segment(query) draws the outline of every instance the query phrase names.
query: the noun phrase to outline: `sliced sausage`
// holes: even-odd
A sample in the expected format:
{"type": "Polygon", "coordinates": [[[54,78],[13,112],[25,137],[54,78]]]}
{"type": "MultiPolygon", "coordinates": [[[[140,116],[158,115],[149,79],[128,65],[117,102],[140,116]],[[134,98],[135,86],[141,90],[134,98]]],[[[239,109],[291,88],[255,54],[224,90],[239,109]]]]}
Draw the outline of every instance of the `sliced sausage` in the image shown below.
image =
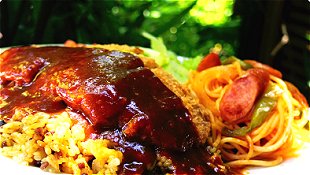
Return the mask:
{"type": "Polygon", "coordinates": [[[233,82],[231,86],[225,93],[222,98],[220,102],[219,111],[220,109],[220,114],[224,121],[231,123],[237,123],[243,120],[252,109],[258,97],[263,93],[267,86],[269,81],[269,73],[263,69],[253,68],[254,69],[249,69],[245,75],[237,79],[233,82]]]}
{"type": "Polygon", "coordinates": [[[270,73],[266,71],[266,70],[258,68],[252,68],[254,69],[250,69],[246,72],[252,76],[254,76],[259,79],[258,84],[259,82],[260,88],[259,94],[263,93],[267,87],[270,79],[269,74],[270,73]]]}
{"type": "Polygon", "coordinates": [[[268,65],[258,62],[254,60],[245,60],[243,61],[251,65],[256,68],[260,68],[265,70],[269,72],[270,74],[275,76],[279,78],[282,78],[282,74],[279,70],[275,69],[268,65]]]}

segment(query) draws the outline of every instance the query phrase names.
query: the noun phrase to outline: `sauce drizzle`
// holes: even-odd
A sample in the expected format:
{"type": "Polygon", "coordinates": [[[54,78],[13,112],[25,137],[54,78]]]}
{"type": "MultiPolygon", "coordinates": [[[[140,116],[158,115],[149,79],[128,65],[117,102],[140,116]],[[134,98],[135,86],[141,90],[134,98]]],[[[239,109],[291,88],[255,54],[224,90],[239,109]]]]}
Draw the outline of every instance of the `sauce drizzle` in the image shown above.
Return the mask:
{"type": "MultiPolygon", "coordinates": [[[[120,150],[125,154],[120,174],[135,173],[142,173],[153,168],[156,161],[156,155],[160,155],[162,150],[170,150],[177,151],[178,155],[174,155],[170,158],[177,161],[176,165],[184,164],[184,159],[179,158],[183,156],[195,161],[191,165],[206,160],[198,158],[194,159],[187,155],[188,150],[196,148],[199,142],[197,132],[191,120],[189,111],[184,107],[182,100],[166,87],[152,71],[145,67],[141,59],[134,55],[127,53],[102,49],[55,47],[22,47],[10,49],[1,54],[0,82],[3,87],[0,92],[2,97],[8,104],[1,108],[0,114],[7,122],[17,108],[29,108],[34,111],[41,111],[51,113],[66,110],[81,114],[89,123],[92,128],[89,137],[96,138],[108,139],[115,143],[115,148],[120,150]]],[[[206,164],[203,168],[199,168],[199,173],[204,172],[220,174],[206,164]]],[[[182,167],[182,172],[191,172],[192,167],[182,167]]]]}

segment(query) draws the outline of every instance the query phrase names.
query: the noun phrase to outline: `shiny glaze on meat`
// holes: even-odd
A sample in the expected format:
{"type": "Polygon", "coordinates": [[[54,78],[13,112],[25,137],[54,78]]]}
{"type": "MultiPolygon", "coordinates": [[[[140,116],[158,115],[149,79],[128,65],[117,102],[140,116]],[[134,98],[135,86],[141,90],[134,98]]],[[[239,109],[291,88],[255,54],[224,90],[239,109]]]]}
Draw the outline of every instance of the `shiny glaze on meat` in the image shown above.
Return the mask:
{"type": "Polygon", "coordinates": [[[131,54],[118,51],[110,51],[102,49],[53,47],[22,47],[11,49],[1,54],[1,68],[0,72],[1,96],[8,104],[1,108],[0,114],[7,122],[17,108],[28,107],[34,111],[57,112],[66,109],[84,116],[92,128],[92,133],[88,133],[90,138],[105,138],[115,142],[115,148],[121,150],[125,155],[120,173],[126,174],[131,173],[142,173],[153,168],[156,161],[156,154],[160,154],[160,150],[169,150],[179,153],[169,157],[178,165],[185,163],[191,166],[175,166],[174,173],[199,173],[207,172],[218,173],[215,168],[206,164],[201,165],[200,161],[205,161],[209,158],[200,158],[198,154],[194,160],[192,156],[187,156],[189,151],[196,148],[199,142],[197,132],[190,119],[190,114],[183,104],[180,98],[171,91],[154,75],[152,71],[145,67],[141,59],[131,54]]]}

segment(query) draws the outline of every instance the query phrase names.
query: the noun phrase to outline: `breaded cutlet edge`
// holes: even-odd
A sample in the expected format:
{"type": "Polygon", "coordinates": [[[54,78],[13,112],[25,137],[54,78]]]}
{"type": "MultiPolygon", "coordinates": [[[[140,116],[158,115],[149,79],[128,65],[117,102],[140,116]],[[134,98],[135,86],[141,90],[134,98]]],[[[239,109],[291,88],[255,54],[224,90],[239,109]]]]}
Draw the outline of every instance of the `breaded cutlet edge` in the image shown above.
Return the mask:
{"type": "Polygon", "coordinates": [[[209,136],[211,125],[209,121],[209,113],[204,106],[199,103],[199,100],[194,93],[188,88],[184,85],[180,84],[172,75],[168,73],[160,67],[155,63],[154,59],[145,56],[139,53],[136,53],[138,47],[124,45],[110,44],[105,45],[96,45],[102,48],[109,50],[115,50],[132,53],[139,57],[144,63],[144,65],[148,68],[161,80],[163,84],[167,87],[173,92],[182,100],[183,104],[188,110],[191,115],[191,119],[197,131],[199,137],[200,143],[204,144],[209,136]]]}

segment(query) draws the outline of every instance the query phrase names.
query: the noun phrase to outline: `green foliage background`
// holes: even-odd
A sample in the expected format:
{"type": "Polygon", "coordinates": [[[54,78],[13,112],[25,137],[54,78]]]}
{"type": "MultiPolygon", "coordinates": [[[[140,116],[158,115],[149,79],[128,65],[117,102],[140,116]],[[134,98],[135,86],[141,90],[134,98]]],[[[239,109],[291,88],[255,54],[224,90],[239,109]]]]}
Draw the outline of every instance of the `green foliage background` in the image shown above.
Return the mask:
{"type": "Polygon", "coordinates": [[[146,0],[142,1],[134,0],[66,0],[3,0],[1,3],[1,32],[3,36],[1,40],[1,46],[23,45],[37,43],[62,43],[68,39],[72,39],[81,43],[114,43],[145,46],[149,47],[149,41],[140,34],[143,30],[153,35],[162,37],[168,48],[180,55],[193,57],[199,55],[208,53],[210,48],[217,43],[221,43],[229,55],[234,55],[235,51],[238,47],[238,35],[239,19],[232,14],[234,0],[160,0],[154,1],[146,0]]]}
{"type": "MultiPolygon", "coordinates": [[[[231,0],[110,0],[1,0],[0,5],[0,47],[35,44],[58,43],[64,43],[68,38],[81,43],[97,43],[101,44],[112,43],[135,45],[149,47],[151,42],[140,34],[144,31],[163,39],[168,49],[179,55],[190,57],[202,56],[208,53],[210,48],[217,43],[222,44],[226,55],[234,55],[243,59],[256,59],[264,63],[270,63],[270,56],[267,50],[273,49],[272,42],[280,38],[281,33],[268,39],[268,45],[262,44],[263,32],[267,32],[265,22],[270,20],[274,12],[267,10],[281,8],[277,4],[285,4],[289,7],[292,0],[282,1],[231,0]]],[[[275,57],[270,65],[278,69],[284,74],[284,78],[298,86],[308,99],[310,93],[309,66],[309,51],[304,50],[306,56],[299,58],[304,64],[300,65],[295,63],[289,66],[283,66],[285,58],[290,59],[283,50],[275,57]],[[302,77],[295,73],[301,72],[302,77]]],[[[283,13],[276,22],[282,22],[287,12],[284,8],[283,13]]]]}

